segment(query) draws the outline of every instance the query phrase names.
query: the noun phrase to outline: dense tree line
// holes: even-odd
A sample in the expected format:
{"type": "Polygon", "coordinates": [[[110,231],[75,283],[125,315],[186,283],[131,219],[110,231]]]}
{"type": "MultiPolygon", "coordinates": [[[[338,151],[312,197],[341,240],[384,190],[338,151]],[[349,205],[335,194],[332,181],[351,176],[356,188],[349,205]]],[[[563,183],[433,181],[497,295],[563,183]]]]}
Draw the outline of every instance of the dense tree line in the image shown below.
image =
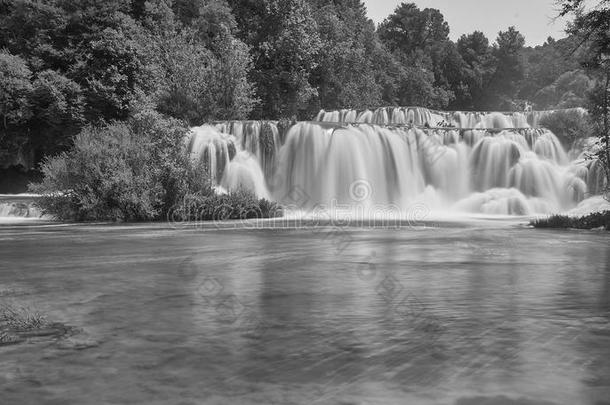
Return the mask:
{"type": "Polygon", "coordinates": [[[146,1],[116,0],[84,0],[76,2],[65,0],[2,0],[0,6],[0,107],[2,125],[0,129],[0,148],[4,151],[3,160],[13,160],[21,148],[34,152],[33,161],[39,161],[43,156],[56,154],[69,146],[74,135],[86,125],[125,119],[140,110],[151,108],[193,124],[212,119],[246,118],[255,104],[254,89],[248,78],[251,62],[248,46],[235,37],[236,22],[225,1],[156,0],[146,1]]]}
{"type": "Polygon", "coordinates": [[[477,110],[521,110],[527,100],[539,108],[583,106],[586,94],[593,85],[591,74],[580,67],[581,54],[573,51],[578,35],[560,40],[549,39],[544,45],[527,49],[524,38],[513,26],[501,32],[493,42],[479,31],[461,37],[456,43],[449,39],[450,27],[438,9],[421,9],[410,3],[403,3],[377,27],[368,17],[362,0],[79,0],[0,0],[0,166],[18,163],[21,158],[27,165],[68,149],[74,136],[87,126],[127,119],[140,111],[153,110],[193,125],[212,120],[255,118],[310,118],[320,109],[376,107],[382,105],[419,105],[436,109],[477,110]]]}
{"type": "Polygon", "coordinates": [[[594,3],[594,7],[586,9],[584,0],[559,0],[558,2],[562,7],[561,15],[573,14],[574,20],[569,28],[570,34],[579,40],[577,48],[581,53],[581,63],[589,77],[592,78],[592,85],[588,92],[587,105],[597,139],[591,158],[600,162],[606,173],[605,197],[610,200],[610,0],[600,0],[594,3]]]}

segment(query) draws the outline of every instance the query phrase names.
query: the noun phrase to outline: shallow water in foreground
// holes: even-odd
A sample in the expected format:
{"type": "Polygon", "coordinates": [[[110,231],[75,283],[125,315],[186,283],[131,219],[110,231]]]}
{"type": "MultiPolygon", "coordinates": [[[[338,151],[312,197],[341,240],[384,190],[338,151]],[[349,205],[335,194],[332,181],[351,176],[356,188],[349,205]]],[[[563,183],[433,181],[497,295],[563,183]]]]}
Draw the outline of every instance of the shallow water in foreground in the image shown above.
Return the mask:
{"type": "Polygon", "coordinates": [[[469,224],[379,229],[172,229],[164,225],[5,225],[0,227],[0,300],[33,306],[53,320],[83,329],[81,333],[58,340],[36,339],[20,345],[0,347],[0,404],[539,404],[610,404],[610,238],[606,232],[538,231],[505,221],[474,221],[469,224]]]}

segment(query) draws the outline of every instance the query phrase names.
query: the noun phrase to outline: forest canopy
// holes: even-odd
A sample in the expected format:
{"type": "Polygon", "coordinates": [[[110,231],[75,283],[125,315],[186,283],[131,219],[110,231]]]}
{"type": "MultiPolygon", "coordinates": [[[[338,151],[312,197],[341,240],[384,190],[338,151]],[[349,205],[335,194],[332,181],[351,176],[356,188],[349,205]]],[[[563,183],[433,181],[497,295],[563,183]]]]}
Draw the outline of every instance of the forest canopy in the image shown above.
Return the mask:
{"type": "Polygon", "coordinates": [[[34,167],[47,156],[54,156],[70,148],[75,135],[87,126],[122,121],[142,111],[153,110],[191,126],[214,120],[239,119],[310,119],[319,109],[370,108],[382,105],[417,105],[437,109],[468,110],[523,110],[526,101],[538,109],[584,106],[588,90],[593,86],[590,74],[582,68],[577,34],[558,40],[551,38],[538,47],[525,47],[525,38],[513,26],[502,30],[492,39],[477,31],[451,41],[449,24],[439,10],[403,3],[376,27],[361,0],[80,0],[0,0],[0,167],[15,165],[34,167]]]}

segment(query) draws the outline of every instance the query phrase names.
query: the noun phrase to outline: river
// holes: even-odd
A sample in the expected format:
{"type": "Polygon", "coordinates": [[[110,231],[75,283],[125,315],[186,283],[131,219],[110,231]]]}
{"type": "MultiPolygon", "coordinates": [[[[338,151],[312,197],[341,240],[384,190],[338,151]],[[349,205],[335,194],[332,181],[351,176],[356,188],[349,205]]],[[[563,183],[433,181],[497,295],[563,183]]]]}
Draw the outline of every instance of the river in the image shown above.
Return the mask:
{"type": "Polygon", "coordinates": [[[0,301],[33,307],[51,320],[76,328],[69,336],[0,347],[0,403],[5,404],[523,404],[609,404],[610,392],[610,239],[606,232],[533,230],[515,220],[474,220],[450,224],[429,224],[392,229],[372,227],[319,227],[300,229],[220,229],[197,226],[175,229],[165,224],[129,225],[64,225],[44,223],[7,224],[0,226],[0,301]]]}

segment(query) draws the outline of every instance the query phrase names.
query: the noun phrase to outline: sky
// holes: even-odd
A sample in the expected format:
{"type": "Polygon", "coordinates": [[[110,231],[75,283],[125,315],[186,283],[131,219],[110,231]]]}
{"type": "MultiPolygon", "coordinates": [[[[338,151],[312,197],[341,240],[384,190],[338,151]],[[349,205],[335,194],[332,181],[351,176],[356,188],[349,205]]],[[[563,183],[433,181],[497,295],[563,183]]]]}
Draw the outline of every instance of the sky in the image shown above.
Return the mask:
{"type": "MultiPolygon", "coordinates": [[[[463,34],[467,34],[477,30],[482,31],[493,43],[499,32],[513,25],[526,37],[526,45],[534,46],[543,44],[549,36],[559,39],[566,36],[564,32],[566,25],[566,19],[554,20],[557,14],[557,7],[554,0],[403,0],[415,3],[421,8],[434,8],[439,9],[449,24],[451,31],[450,36],[452,40],[456,40],[463,34]]],[[[397,0],[364,0],[368,10],[368,15],[377,23],[382,22],[403,1],[397,0]]]]}

